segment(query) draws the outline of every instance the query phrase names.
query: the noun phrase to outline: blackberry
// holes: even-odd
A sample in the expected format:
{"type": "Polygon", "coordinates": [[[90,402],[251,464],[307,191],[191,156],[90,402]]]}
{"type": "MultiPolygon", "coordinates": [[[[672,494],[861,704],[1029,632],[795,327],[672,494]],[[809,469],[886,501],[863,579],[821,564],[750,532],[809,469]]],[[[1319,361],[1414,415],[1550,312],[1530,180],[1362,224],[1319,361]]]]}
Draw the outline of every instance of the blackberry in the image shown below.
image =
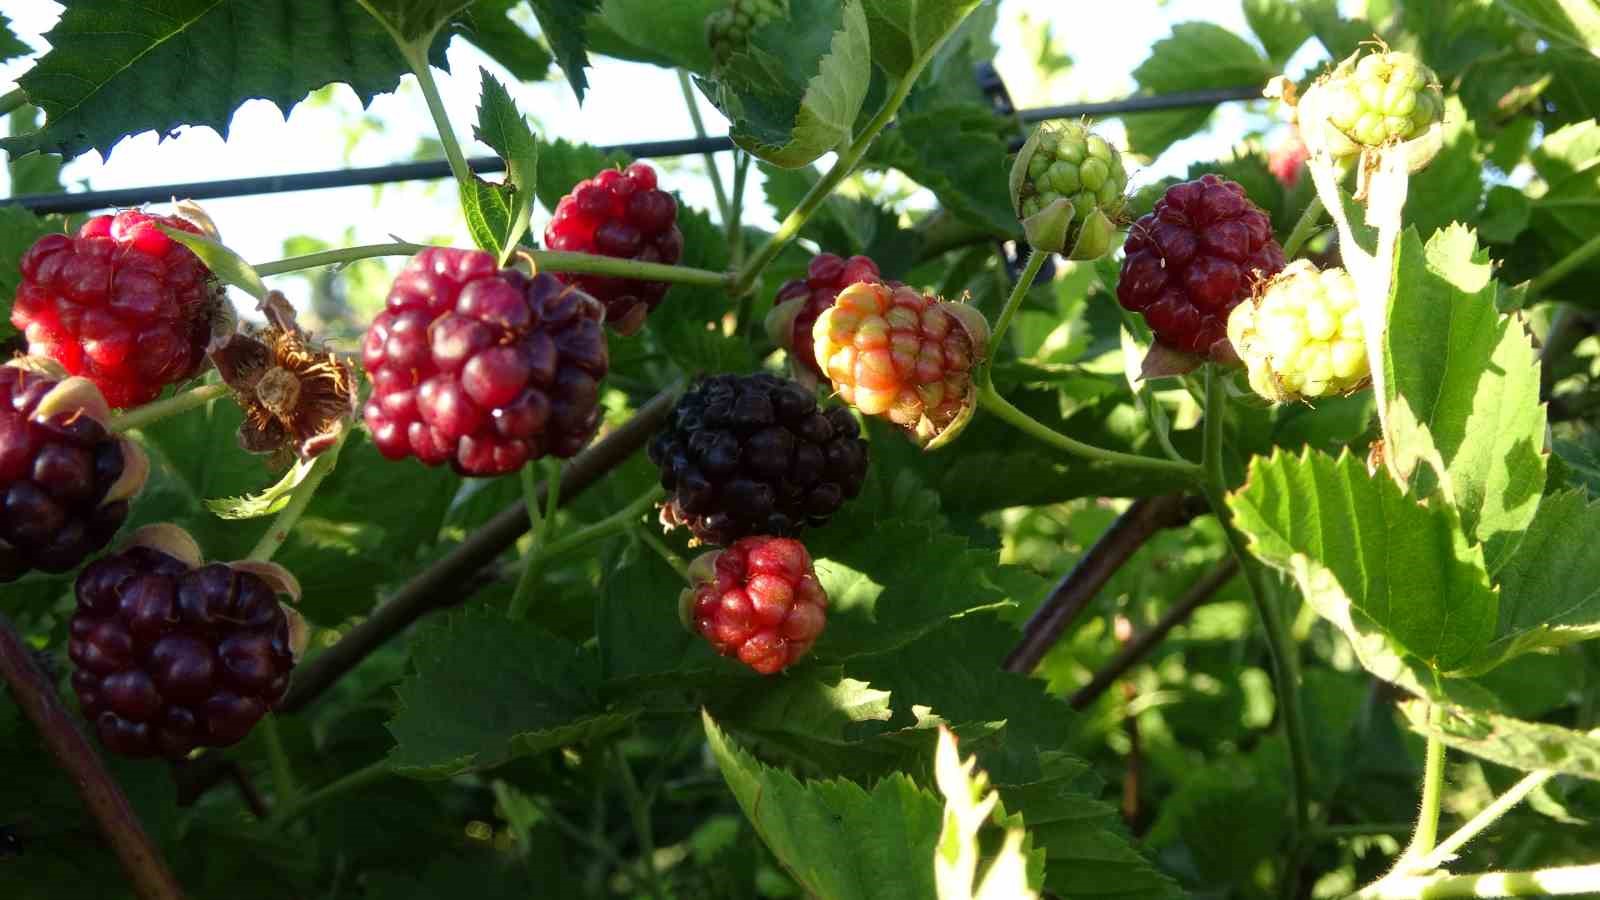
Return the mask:
{"type": "Polygon", "coordinates": [[[147,460],[137,445],[108,431],[109,407],[94,385],[82,377],[59,377],[60,369],[48,361],[25,357],[0,367],[0,582],[12,581],[32,569],[56,573],[69,571],[108,542],[126,518],[130,499],[142,489],[148,470],[147,460]]]}
{"type": "Polygon", "coordinates": [[[175,526],[155,526],[138,532],[128,548],[85,567],[76,582],[77,607],[70,624],[69,656],[77,668],[71,679],[82,709],[107,749],[122,756],[180,758],[199,747],[222,747],[237,743],[283,698],[304,635],[300,620],[279,603],[277,595],[299,591],[286,571],[270,563],[201,564],[197,546],[175,526]]]}
{"type": "Polygon", "coordinates": [[[805,527],[822,525],[847,500],[859,494],[868,466],[867,446],[854,420],[846,409],[819,410],[815,396],[795,382],[763,373],[743,376],[719,375],[706,379],[681,397],[667,424],[648,446],[649,457],[661,469],[661,483],[669,492],[662,519],[668,525],[686,524],[697,539],[708,544],[727,545],[740,538],[755,535],[792,535],[805,527]]]}

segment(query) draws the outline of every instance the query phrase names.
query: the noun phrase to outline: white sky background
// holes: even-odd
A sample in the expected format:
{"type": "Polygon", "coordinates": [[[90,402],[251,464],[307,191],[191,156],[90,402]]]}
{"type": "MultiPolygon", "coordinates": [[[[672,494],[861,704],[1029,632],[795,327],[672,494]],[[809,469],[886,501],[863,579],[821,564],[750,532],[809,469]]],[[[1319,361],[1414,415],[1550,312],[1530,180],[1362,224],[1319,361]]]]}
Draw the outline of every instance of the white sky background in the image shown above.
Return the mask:
{"type": "MultiPolygon", "coordinates": [[[[358,141],[348,161],[340,124],[363,113],[353,93],[341,87],[334,105],[297,106],[286,122],[273,103],[249,101],[235,113],[227,142],[209,128],[184,128],[178,137],[159,142],[154,132],[123,139],[106,160],[91,152],[67,165],[62,178],[72,188],[104,189],[377,165],[404,160],[434,130],[413,79],[406,77],[402,92],[378,97],[366,113],[384,121],[384,133],[358,141]]],[[[1085,16],[1082,4],[1067,0],[1003,0],[997,64],[1019,107],[1119,98],[1134,90],[1131,72],[1177,21],[1208,20],[1249,37],[1236,0],[1119,0],[1115,17],[1085,16]],[[1047,20],[1053,26],[1056,47],[1074,60],[1067,76],[1048,86],[1037,84],[1024,30],[1047,20]]],[[[518,84],[474,48],[456,39],[447,54],[454,75],[434,71],[447,108],[469,156],[491,153],[471,140],[479,92],[479,65],[486,66],[506,83],[522,111],[542,136],[600,144],[687,137],[694,133],[673,71],[595,57],[582,110],[559,72],[552,81],[518,84]]],[[[253,263],[280,258],[285,238],[305,233],[338,244],[384,242],[392,232],[409,241],[448,236],[459,245],[470,245],[446,182],[351,188],[203,201],[227,243],[253,263]]],[[[1247,129],[1267,124],[1246,114],[1239,103],[1221,106],[1210,131],[1176,145],[1136,178],[1140,182],[1183,172],[1191,161],[1225,156],[1247,129]]],[[[39,51],[47,46],[42,36],[60,16],[60,6],[48,0],[0,0],[0,8],[21,38],[39,51]]],[[[710,211],[716,205],[699,156],[652,163],[667,167],[663,187],[679,191],[688,203],[710,211]]],[[[747,223],[771,224],[773,219],[753,177],[744,213],[747,223]]],[[[709,134],[725,134],[726,120],[702,98],[701,106],[709,134]]],[[[0,91],[7,90],[29,63],[21,59],[0,68],[0,91]]],[[[726,179],[732,176],[728,153],[718,158],[726,179]]],[[[544,213],[535,213],[534,234],[542,234],[544,213]]],[[[926,192],[911,203],[932,204],[926,192]]],[[[1112,127],[1107,135],[1120,140],[1120,129],[1112,127]]]]}

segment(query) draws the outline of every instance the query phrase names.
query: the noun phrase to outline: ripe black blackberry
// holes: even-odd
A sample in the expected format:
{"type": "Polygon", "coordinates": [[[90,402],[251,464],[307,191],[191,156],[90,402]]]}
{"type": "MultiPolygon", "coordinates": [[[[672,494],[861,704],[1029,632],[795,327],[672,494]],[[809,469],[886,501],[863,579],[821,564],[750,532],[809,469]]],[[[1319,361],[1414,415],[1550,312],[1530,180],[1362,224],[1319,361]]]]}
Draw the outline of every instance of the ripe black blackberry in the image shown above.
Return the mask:
{"type": "Polygon", "coordinates": [[[843,503],[859,493],[868,467],[867,445],[847,409],[819,410],[814,394],[792,381],[767,374],[714,376],[699,383],[679,400],[665,429],[652,440],[647,452],[662,472],[661,483],[669,492],[662,519],[668,525],[685,524],[700,542],[721,545],[752,535],[792,535],[804,527],[822,525],[843,503]]]}
{"type": "Polygon", "coordinates": [[[277,594],[299,592],[292,577],[278,565],[252,562],[202,565],[194,541],[173,526],[151,526],[136,533],[129,548],[94,562],[81,572],[76,584],[77,608],[70,622],[69,656],[77,668],[71,679],[81,707],[107,749],[122,756],[182,758],[197,747],[223,747],[239,742],[283,698],[305,630],[297,615],[280,604],[277,594]]]}

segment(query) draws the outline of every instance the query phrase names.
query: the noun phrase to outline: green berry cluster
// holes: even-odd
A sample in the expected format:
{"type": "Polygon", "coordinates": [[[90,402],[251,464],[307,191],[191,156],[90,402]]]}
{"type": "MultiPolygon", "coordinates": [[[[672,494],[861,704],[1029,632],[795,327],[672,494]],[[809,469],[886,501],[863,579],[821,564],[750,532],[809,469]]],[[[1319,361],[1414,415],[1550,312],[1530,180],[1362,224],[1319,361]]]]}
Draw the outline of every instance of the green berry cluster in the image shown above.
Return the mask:
{"type": "Polygon", "coordinates": [[[1434,73],[1409,53],[1384,50],[1346,61],[1310,90],[1301,104],[1300,123],[1310,145],[1318,142],[1335,157],[1355,156],[1364,149],[1417,139],[1442,118],[1444,107],[1443,93],[1434,73]]]}
{"type": "Polygon", "coordinates": [[[1050,236],[1042,245],[1036,234],[1049,229],[1029,228],[1030,240],[1037,249],[1065,253],[1076,259],[1095,259],[1110,251],[1122,211],[1128,178],[1120,153],[1113,146],[1079,122],[1041,127],[1022,149],[1012,173],[1012,198],[1017,215],[1025,222],[1046,217],[1053,207],[1064,212],[1070,206],[1071,220],[1063,234],[1050,236]]]}
{"type": "Polygon", "coordinates": [[[785,0],[733,0],[728,6],[713,13],[706,17],[706,36],[714,60],[718,66],[726,64],[733,54],[746,45],[753,31],[773,20],[784,16],[787,12],[785,0]]]}
{"type": "Polygon", "coordinates": [[[1370,374],[1356,284],[1343,268],[1318,269],[1307,260],[1291,264],[1253,299],[1239,304],[1228,317],[1228,338],[1248,370],[1250,387],[1260,396],[1277,403],[1352,393],[1367,383],[1370,374]]]}

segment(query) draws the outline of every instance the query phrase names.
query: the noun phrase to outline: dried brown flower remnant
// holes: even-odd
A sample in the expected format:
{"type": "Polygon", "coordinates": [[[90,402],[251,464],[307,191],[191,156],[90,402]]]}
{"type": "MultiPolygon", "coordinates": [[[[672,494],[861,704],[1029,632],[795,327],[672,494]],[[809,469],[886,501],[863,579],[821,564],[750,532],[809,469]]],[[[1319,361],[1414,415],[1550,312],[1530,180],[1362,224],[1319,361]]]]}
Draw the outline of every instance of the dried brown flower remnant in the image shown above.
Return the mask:
{"type": "Polygon", "coordinates": [[[355,381],[349,366],[314,342],[297,324],[294,311],[282,294],[273,290],[261,304],[269,325],[265,328],[229,335],[211,349],[211,357],[224,382],[233,390],[246,415],[238,433],[240,447],[251,453],[292,453],[306,461],[335,445],[356,408],[355,381]]]}

